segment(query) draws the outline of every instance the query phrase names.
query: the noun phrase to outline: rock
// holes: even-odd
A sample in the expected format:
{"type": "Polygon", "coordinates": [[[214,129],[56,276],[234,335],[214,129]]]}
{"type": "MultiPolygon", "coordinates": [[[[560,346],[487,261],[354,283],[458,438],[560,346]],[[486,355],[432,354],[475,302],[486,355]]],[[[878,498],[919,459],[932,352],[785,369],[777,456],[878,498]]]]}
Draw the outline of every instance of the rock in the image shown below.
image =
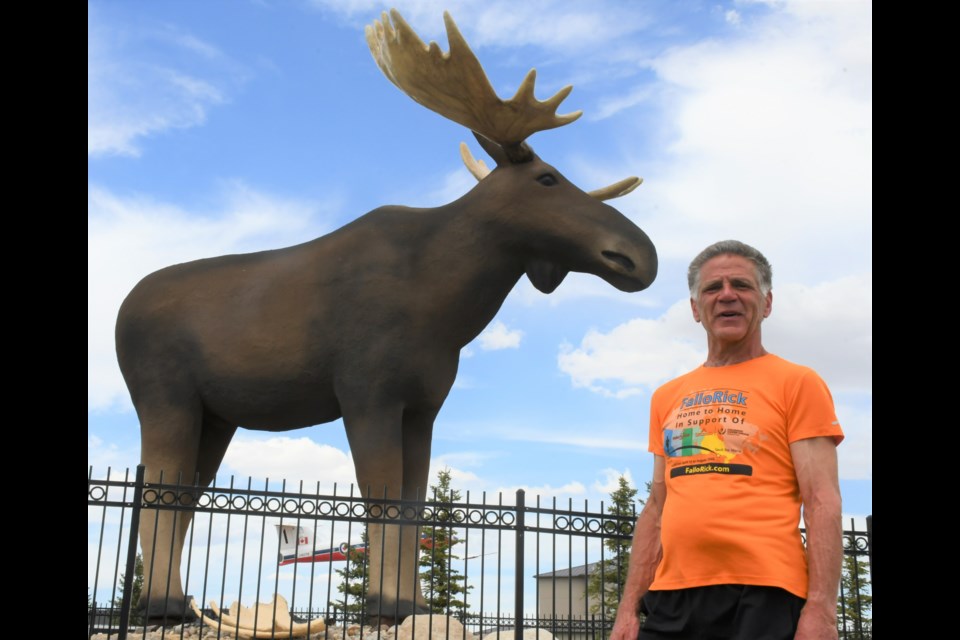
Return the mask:
{"type": "MultiPolygon", "coordinates": [[[[554,636],[550,632],[543,629],[528,628],[523,630],[523,640],[553,640],[554,636]]],[[[482,640],[512,640],[514,633],[512,629],[507,631],[492,632],[485,636],[482,640]]]]}
{"type": "Polygon", "coordinates": [[[456,619],[448,616],[427,614],[407,617],[396,629],[396,640],[473,640],[473,634],[466,633],[464,626],[456,619]]]}

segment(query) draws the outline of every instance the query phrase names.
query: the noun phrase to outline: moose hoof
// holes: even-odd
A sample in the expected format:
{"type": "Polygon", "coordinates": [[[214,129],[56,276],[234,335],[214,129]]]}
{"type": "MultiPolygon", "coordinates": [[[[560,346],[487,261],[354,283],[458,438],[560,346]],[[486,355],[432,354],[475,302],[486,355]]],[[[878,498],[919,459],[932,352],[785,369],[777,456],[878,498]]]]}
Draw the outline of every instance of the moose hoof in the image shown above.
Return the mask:
{"type": "Polygon", "coordinates": [[[366,611],[368,622],[371,626],[395,626],[411,615],[425,615],[430,613],[429,607],[409,600],[402,600],[398,602],[389,602],[376,599],[367,599],[366,611]]]}
{"type": "Polygon", "coordinates": [[[151,599],[145,606],[142,602],[136,609],[134,615],[143,621],[144,626],[158,625],[165,626],[177,625],[196,621],[197,617],[189,605],[192,596],[186,596],[181,598],[151,599]]]}

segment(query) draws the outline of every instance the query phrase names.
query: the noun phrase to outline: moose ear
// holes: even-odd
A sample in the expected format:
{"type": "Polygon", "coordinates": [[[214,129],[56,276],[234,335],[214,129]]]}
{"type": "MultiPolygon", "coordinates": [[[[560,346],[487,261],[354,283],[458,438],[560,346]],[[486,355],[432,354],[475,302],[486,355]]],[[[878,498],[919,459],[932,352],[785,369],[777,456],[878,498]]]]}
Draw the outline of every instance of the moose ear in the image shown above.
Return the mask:
{"type": "Polygon", "coordinates": [[[496,162],[497,166],[504,166],[509,163],[509,159],[500,145],[490,140],[484,136],[476,132],[472,132],[477,141],[487,154],[496,162]]]}
{"type": "Polygon", "coordinates": [[[513,164],[519,164],[531,161],[534,157],[534,153],[531,147],[523,141],[506,145],[502,145],[492,141],[481,134],[474,131],[472,132],[480,145],[495,161],[498,167],[513,164]]]}
{"type": "Polygon", "coordinates": [[[552,262],[536,259],[530,259],[526,265],[526,274],[533,285],[541,292],[547,294],[552,293],[560,284],[569,272],[569,271],[552,262]]]}

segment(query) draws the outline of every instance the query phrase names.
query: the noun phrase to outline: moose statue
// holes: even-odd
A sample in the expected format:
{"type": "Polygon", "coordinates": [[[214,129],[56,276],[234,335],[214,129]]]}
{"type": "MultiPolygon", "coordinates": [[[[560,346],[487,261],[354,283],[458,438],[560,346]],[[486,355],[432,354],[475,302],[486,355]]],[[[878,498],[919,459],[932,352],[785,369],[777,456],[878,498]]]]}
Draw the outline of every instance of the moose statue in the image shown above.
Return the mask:
{"type": "MultiPolygon", "coordinates": [[[[389,80],[418,103],[470,129],[497,166],[491,171],[461,144],[462,158],[479,183],[456,201],[434,208],[378,207],[327,235],[287,248],[203,259],[167,267],[144,277],[122,302],[116,325],[117,358],[141,426],[141,459],[148,483],[211,483],[237,428],[280,432],[343,419],[361,493],[366,499],[421,500],[427,486],[433,423],[455,379],[461,350],[487,326],[524,273],[540,292],[552,293],[570,271],[594,274],[625,293],[649,288],[657,273],[657,250],[643,230],[603,201],[631,192],[642,180],[634,177],[587,194],[538,157],[524,141],[533,133],[569,124],[582,114],[555,115],[572,86],[541,102],[534,98],[535,69],[530,70],[512,100],[500,100],[449,13],[443,14],[450,50],[444,54],[434,41],[426,46],[395,9],[366,28],[366,38],[376,63],[389,80]]],[[[419,542],[415,526],[395,524],[369,526],[370,572],[365,611],[371,616],[395,620],[428,611],[417,577],[419,542]]],[[[140,605],[148,620],[162,622],[193,617],[183,592],[180,570],[183,547],[191,520],[191,512],[159,510],[140,521],[145,577],[140,605]]]]}

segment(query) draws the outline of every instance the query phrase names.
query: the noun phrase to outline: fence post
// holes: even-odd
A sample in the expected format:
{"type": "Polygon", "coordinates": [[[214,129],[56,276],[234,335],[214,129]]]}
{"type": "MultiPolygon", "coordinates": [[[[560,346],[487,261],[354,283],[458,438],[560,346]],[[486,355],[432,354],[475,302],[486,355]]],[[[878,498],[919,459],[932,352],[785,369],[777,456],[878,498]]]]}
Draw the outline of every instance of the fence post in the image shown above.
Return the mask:
{"type": "Polygon", "coordinates": [[[872,578],[872,514],[866,517],[867,536],[868,552],[868,557],[870,564],[870,574],[871,586],[873,581],[872,578]]]}
{"type": "Polygon", "coordinates": [[[132,604],[131,599],[135,568],[136,554],[138,542],[139,524],[145,473],[145,468],[142,464],[137,466],[136,476],[133,496],[127,559],[124,580],[120,618],[120,627],[118,640],[126,640],[131,608],[132,604]]]}
{"type": "Polygon", "coordinates": [[[516,544],[515,569],[515,603],[514,640],[522,640],[523,635],[524,581],[524,554],[525,514],[525,493],[524,489],[518,489],[516,496],[516,534],[515,538],[516,544]]]}
{"type": "Polygon", "coordinates": [[[97,615],[97,604],[96,600],[92,600],[91,607],[92,607],[88,612],[88,638],[92,637],[95,626],[95,622],[97,615]]]}

